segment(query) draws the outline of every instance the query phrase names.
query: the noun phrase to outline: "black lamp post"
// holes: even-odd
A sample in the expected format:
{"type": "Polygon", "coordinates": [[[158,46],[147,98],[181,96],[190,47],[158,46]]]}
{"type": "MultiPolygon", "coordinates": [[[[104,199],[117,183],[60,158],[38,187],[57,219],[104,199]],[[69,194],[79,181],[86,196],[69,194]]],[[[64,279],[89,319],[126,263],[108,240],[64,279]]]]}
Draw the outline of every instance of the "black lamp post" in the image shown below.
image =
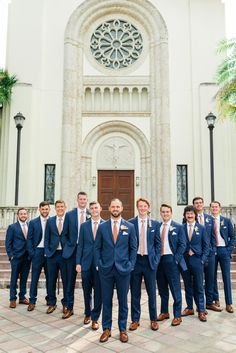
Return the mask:
{"type": "Polygon", "coordinates": [[[17,130],[17,142],[16,161],[16,170],[15,189],[15,206],[18,206],[18,202],[19,184],[19,180],[20,162],[20,152],[21,134],[21,130],[23,127],[25,117],[19,112],[14,118],[17,130]]]}
{"type": "Polygon", "coordinates": [[[205,119],[206,119],[209,130],[210,144],[210,171],[211,189],[211,201],[214,201],[215,197],[214,186],[214,160],[213,141],[213,131],[215,123],[216,117],[213,113],[210,112],[206,117],[205,119]]]}

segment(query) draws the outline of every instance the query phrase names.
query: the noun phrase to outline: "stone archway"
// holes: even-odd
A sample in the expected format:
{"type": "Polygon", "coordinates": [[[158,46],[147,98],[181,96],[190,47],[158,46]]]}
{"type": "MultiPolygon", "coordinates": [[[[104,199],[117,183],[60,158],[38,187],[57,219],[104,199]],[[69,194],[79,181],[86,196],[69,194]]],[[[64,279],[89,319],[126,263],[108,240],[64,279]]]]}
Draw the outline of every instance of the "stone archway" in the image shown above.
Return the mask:
{"type": "MultiPolygon", "coordinates": [[[[82,188],[86,177],[82,143],[82,107],[83,85],[83,62],[84,44],[83,40],[89,25],[102,16],[113,14],[124,14],[137,22],[141,23],[148,35],[150,64],[150,95],[151,99],[150,142],[149,167],[144,188],[145,194],[150,195],[158,210],[161,201],[170,202],[171,189],[170,144],[169,105],[168,68],[168,38],[165,22],[155,6],[146,0],[121,0],[117,1],[109,0],[87,0],[74,11],[68,23],[65,34],[64,87],[63,117],[62,132],[62,159],[61,182],[61,195],[72,204],[77,191],[82,188]]],[[[120,129],[120,121],[116,122],[118,129],[120,129]]],[[[101,126],[95,128],[100,132],[101,126]]]]}

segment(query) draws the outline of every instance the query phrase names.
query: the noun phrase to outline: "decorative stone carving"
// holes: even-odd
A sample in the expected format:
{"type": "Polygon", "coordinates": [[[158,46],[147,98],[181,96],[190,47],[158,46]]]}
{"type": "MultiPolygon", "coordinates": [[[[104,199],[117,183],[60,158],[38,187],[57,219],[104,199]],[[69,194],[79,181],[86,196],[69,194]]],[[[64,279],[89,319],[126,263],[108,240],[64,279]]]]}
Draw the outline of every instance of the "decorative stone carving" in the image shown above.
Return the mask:
{"type": "Polygon", "coordinates": [[[139,30],[132,24],[120,19],[116,19],[107,21],[99,25],[92,35],[91,39],[90,48],[93,55],[96,60],[101,64],[106,67],[117,70],[122,68],[127,67],[133,63],[138,59],[142,52],[143,46],[143,41],[142,36],[139,30]]]}
{"type": "Polygon", "coordinates": [[[110,138],[104,141],[98,150],[97,157],[97,169],[133,169],[135,164],[134,157],[135,154],[132,145],[125,139],[121,137],[117,137],[113,138],[110,138]]]}

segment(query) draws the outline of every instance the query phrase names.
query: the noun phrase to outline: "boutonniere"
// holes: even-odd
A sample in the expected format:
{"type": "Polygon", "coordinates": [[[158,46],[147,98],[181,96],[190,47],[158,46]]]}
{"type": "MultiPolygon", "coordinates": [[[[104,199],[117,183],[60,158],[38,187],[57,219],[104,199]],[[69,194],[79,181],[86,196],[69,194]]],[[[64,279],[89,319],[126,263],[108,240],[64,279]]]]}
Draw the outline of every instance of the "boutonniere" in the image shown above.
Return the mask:
{"type": "MultiPolygon", "coordinates": [[[[122,224],[120,227],[121,230],[128,230],[128,227],[122,224]]],[[[123,234],[124,234],[124,233],[123,232],[123,234]]]]}
{"type": "Polygon", "coordinates": [[[222,227],[224,224],[224,220],[222,220],[220,224],[222,227]]]}
{"type": "Polygon", "coordinates": [[[197,226],[196,225],[194,229],[197,234],[199,234],[198,231],[199,230],[197,226]]]}
{"type": "Polygon", "coordinates": [[[206,217],[205,222],[208,223],[209,223],[209,219],[210,218],[206,217]]]}
{"type": "Polygon", "coordinates": [[[169,229],[170,233],[171,232],[176,229],[176,227],[170,226],[169,229]]]}
{"type": "Polygon", "coordinates": [[[89,220],[91,218],[91,214],[86,214],[86,220],[89,220]]]}

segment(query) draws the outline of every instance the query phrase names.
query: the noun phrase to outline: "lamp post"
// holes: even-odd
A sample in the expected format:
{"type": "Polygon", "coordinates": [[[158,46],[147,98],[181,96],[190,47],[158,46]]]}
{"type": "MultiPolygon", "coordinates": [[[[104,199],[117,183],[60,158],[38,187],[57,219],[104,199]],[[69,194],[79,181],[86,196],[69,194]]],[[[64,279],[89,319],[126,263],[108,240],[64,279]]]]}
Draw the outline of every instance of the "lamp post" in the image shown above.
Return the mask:
{"type": "Polygon", "coordinates": [[[19,180],[20,162],[20,152],[21,134],[21,130],[23,127],[25,117],[19,112],[14,118],[17,130],[17,142],[16,161],[16,169],[15,188],[15,206],[18,206],[18,202],[19,184],[19,180]]]}
{"type": "Polygon", "coordinates": [[[214,186],[214,160],[213,141],[213,131],[215,123],[216,117],[213,113],[210,112],[206,117],[205,119],[206,119],[209,130],[210,144],[210,171],[211,189],[211,201],[214,201],[215,197],[214,186]]]}

